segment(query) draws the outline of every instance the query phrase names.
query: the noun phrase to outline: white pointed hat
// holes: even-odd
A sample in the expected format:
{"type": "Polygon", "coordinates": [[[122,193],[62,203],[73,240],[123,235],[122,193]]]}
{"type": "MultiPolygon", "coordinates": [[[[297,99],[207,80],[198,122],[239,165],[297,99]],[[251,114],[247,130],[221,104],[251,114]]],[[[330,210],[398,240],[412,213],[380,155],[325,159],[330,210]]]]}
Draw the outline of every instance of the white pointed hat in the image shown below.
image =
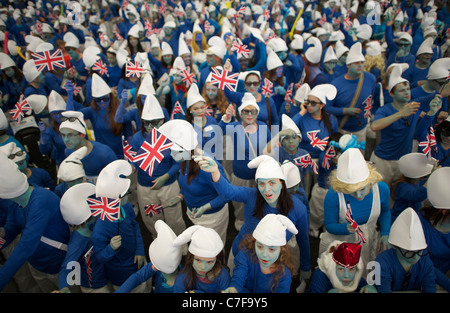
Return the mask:
{"type": "Polygon", "coordinates": [[[139,34],[140,28],[138,24],[134,24],[130,29],[127,34],[127,36],[131,36],[138,39],[140,38],[139,34]]]}
{"type": "Polygon", "coordinates": [[[294,34],[293,36],[293,40],[291,41],[290,46],[292,49],[297,50],[303,49],[303,47],[304,41],[302,36],[298,34],[294,34]]]}
{"type": "Polygon", "coordinates": [[[113,199],[117,199],[121,198],[126,195],[132,181],[128,178],[120,177],[123,176],[128,177],[132,172],[132,166],[128,161],[120,159],[112,162],[105,166],[99,174],[97,179],[96,186],[96,197],[105,197],[113,199]]]}
{"type": "Polygon", "coordinates": [[[157,220],[154,226],[157,233],[157,237],[153,240],[149,247],[149,257],[152,264],[159,270],[164,273],[168,273],[169,274],[175,272],[177,268],[178,268],[182,258],[182,251],[181,246],[174,246],[173,243],[177,236],[171,228],[162,220],[157,220]]]}
{"type": "Polygon", "coordinates": [[[16,163],[20,161],[25,160],[27,157],[27,153],[24,150],[17,146],[15,142],[12,141],[4,145],[0,146],[0,152],[3,153],[9,157],[11,155],[16,153],[20,151],[24,151],[25,153],[22,154],[22,156],[14,156],[16,157],[12,160],[16,163]]]}
{"type": "Polygon", "coordinates": [[[316,86],[309,92],[308,96],[311,95],[317,97],[321,102],[325,104],[327,99],[329,100],[333,100],[336,96],[337,94],[337,90],[335,86],[331,84],[321,84],[316,86]]]}
{"type": "Polygon", "coordinates": [[[359,39],[364,40],[370,40],[370,39],[372,35],[372,27],[368,24],[363,24],[359,26],[356,32],[356,35],[359,39]]]}
{"type": "Polygon", "coordinates": [[[447,58],[442,58],[438,59],[432,63],[428,70],[427,79],[430,80],[440,79],[447,78],[450,70],[450,57],[445,57],[447,58]]]}
{"type": "Polygon", "coordinates": [[[80,43],[79,40],[74,33],[70,32],[67,32],[63,37],[64,42],[66,47],[70,47],[78,49],[80,47],[80,43]]]}
{"type": "Polygon", "coordinates": [[[178,55],[181,56],[185,54],[189,54],[192,52],[189,49],[187,44],[184,38],[184,34],[182,33],[181,33],[179,38],[178,51],[178,55]]]}
{"type": "Polygon", "coordinates": [[[356,184],[365,181],[369,176],[369,170],[366,162],[360,150],[356,148],[349,148],[339,157],[337,165],[337,173],[336,178],[340,181],[344,183],[351,184],[356,184]]]}
{"type": "Polygon", "coordinates": [[[426,155],[422,153],[414,152],[415,153],[410,153],[403,156],[399,159],[398,164],[400,172],[405,176],[409,178],[413,178],[414,179],[426,176],[430,174],[436,161],[435,159],[429,159],[426,155]]]}
{"type": "Polygon", "coordinates": [[[73,117],[77,118],[78,119],[73,122],[72,122],[68,119],[60,124],[59,129],[60,130],[64,128],[66,128],[74,130],[83,134],[86,134],[86,129],[87,127],[85,122],[83,113],[78,111],[65,111],[61,113],[62,115],[63,116],[68,118],[73,117]]]}
{"type": "Polygon", "coordinates": [[[281,163],[281,168],[286,179],[285,181],[286,185],[286,188],[291,188],[297,185],[301,182],[301,177],[299,169],[294,163],[290,162],[286,162],[282,164],[281,163]]]}
{"type": "Polygon", "coordinates": [[[303,83],[297,90],[294,97],[294,100],[298,101],[301,103],[302,103],[306,100],[308,95],[311,90],[311,89],[308,83],[303,83]]]}
{"type": "Polygon", "coordinates": [[[266,63],[267,69],[268,70],[270,70],[283,66],[283,64],[282,62],[276,53],[272,50],[268,54],[266,63]]]}
{"type": "Polygon", "coordinates": [[[324,56],[323,63],[324,63],[335,60],[336,62],[338,59],[332,46],[329,46],[326,51],[325,55],[324,56]]]}
{"type": "Polygon", "coordinates": [[[70,225],[80,225],[87,221],[91,216],[91,211],[87,202],[87,198],[95,193],[95,185],[90,183],[83,183],[72,186],[68,189],[64,194],[61,199],[60,204],[60,208],[61,214],[66,223],[70,225]]]}
{"type": "Polygon", "coordinates": [[[156,92],[153,85],[153,79],[151,75],[150,74],[146,74],[141,82],[138,92],[138,95],[143,95],[156,94],[156,92]]]}
{"type": "Polygon", "coordinates": [[[104,96],[110,93],[111,93],[111,89],[108,85],[98,74],[94,73],[92,76],[92,97],[97,98],[104,96]]]}
{"type": "Polygon", "coordinates": [[[87,68],[91,68],[94,64],[94,63],[100,59],[100,55],[99,55],[101,52],[100,48],[96,46],[88,46],[90,47],[86,47],[83,52],[82,57],[83,62],[87,68]]]}
{"type": "Polygon", "coordinates": [[[194,148],[198,145],[197,134],[194,129],[193,125],[185,120],[179,119],[174,119],[164,123],[157,130],[170,139],[174,144],[171,149],[180,151],[184,149],[188,151],[194,150],[194,148]]]}
{"type": "Polygon", "coordinates": [[[0,130],[2,130],[7,129],[9,124],[5,114],[3,111],[3,110],[0,109],[0,130]]]}
{"type": "Polygon", "coordinates": [[[251,105],[255,107],[259,114],[260,109],[255,97],[251,93],[245,92],[243,97],[242,98],[241,104],[238,108],[238,111],[240,115],[242,111],[242,110],[247,107],[251,105]]]}
{"type": "Polygon", "coordinates": [[[217,256],[223,249],[224,245],[219,235],[214,229],[205,227],[200,225],[193,225],[188,228],[184,231],[173,241],[173,245],[177,247],[190,242],[188,249],[190,253],[196,256],[206,258],[212,258],[217,256]]]}
{"type": "Polygon", "coordinates": [[[255,179],[256,180],[260,178],[267,179],[272,179],[277,178],[282,180],[286,180],[285,179],[284,175],[279,163],[273,157],[266,155],[260,155],[255,158],[249,162],[247,166],[252,169],[256,168],[255,179]]]}
{"type": "Polygon", "coordinates": [[[65,111],[66,109],[66,102],[62,96],[57,92],[54,90],[53,89],[50,93],[48,100],[48,108],[49,112],[58,111],[65,111]]]}
{"type": "Polygon", "coordinates": [[[172,49],[170,45],[166,42],[164,40],[161,44],[161,54],[162,56],[167,55],[172,55],[174,54],[172,49]]]}
{"type": "Polygon", "coordinates": [[[355,42],[350,48],[349,52],[347,56],[346,63],[347,65],[353,63],[360,62],[364,62],[365,60],[365,58],[362,52],[362,46],[360,42],[355,42]]]}
{"type": "Polygon", "coordinates": [[[450,185],[450,167],[442,167],[434,171],[430,176],[427,182],[427,189],[428,199],[435,208],[440,209],[450,209],[450,194],[448,188],[450,185]]]}
{"type": "MultiPolygon", "coordinates": [[[[286,114],[282,114],[282,125],[281,130],[288,129],[292,129],[295,133],[296,135],[300,137],[301,140],[302,136],[302,135],[300,130],[293,120],[287,115],[286,114]]],[[[279,139],[283,140],[283,138],[281,138],[279,139]]]]}
{"type": "MultiPolygon", "coordinates": [[[[47,98],[45,95],[33,94],[26,98],[26,100],[32,108],[33,112],[37,114],[41,113],[46,107],[47,105],[47,98]]],[[[54,90],[51,91],[54,92],[54,90]]]]}
{"type": "Polygon", "coordinates": [[[409,251],[416,251],[425,249],[427,245],[421,222],[417,214],[413,209],[409,207],[402,212],[395,220],[391,227],[388,242],[393,245],[409,251]]]}
{"type": "Polygon", "coordinates": [[[388,86],[389,91],[391,91],[397,84],[405,82],[410,82],[402,77],[401,76],[402,72],[402,68],[398,66],[395,66],[392,71],[389,77],[389,81],[388,86]]]}
{"type": "Polygon", "coordinates": [[[9,55],[2,52],[0,52],[0,69],[3,70],[9,67],[16,66],[16,64],[13,60],[9,55]]]}
{"type": "Polygon", "coordinates": [[[290,232],[295,235],[298,231],[293,222],[287,217],[283,215],[279,214],[266,214],[261,220],[256,227],[252,234],[255,239],[259,242],[265,245],[272,246],[282,246],[286,245],[286,229],[290,232]]]}
{"type": "Polygon", "coordinates": [[[383,49],[381,45],[378,40],[374,40],[369,42],[366,44],[366,54],[370,56],[376,56],[381,54],[383,50],[383,49]]]}
{"type": "Polygon", "coordinates": [[[192,84],[189,88],[188,92],[187,93],[187,98],[186,107],[188,108],[190,107],[198,102],[202,102],[206,103],[206,101],[202,96],[199,91],[197,84],[192,84]]]}
{"type": "Polygon", "coordinates": [[[317,37],[313,37],[308,38],[307,43],[309,46],[305,53],[305,57],[309,62],[313,64],[317,64],[320,62],[322,55],[322,45],[320,41],[317,37]]]}
{"type": "Polygon", "coordinates": [[[350,49],[343,44],[342,41],[337,41],[336,44],[335,48],[336,48],[335,52],[338,59],[342,57],[341,56],[350,50],[350,49]]]}
{"type": "Polygon", "coordinates": [[[62,161],[58,169],[57,175],[58,179],[65,182],[69,182],[86,176],[83,164],[81,160],[87,155],[87,147],[84,146],[74,151],[62,161]]]}
{"type": "Polygon", "coordinates": [[[173,64],[173,65],[170,71],[170,75],[177,74],[182,70],[186,68],[185,64],[183,60],[180,56],[177,56],[174,61],[173,64]]]}
{"type": "Polygon", "coordinates": [[[164,114],[161,106],[157,98],[152,94],[148,94],[145,100],[141,115],[142,120],[149,120],[162,119],[164,118],[164,114]]]}
{"type": "Polygon", "coordinates": [[[26,61],[23,66],[23,73],[28,83],[30,83],[36,79],[40,74],[40,73],[37,69],[37,68],[33,59],[26,61]]]}
{"type": "Polygon", "coordinates": [[[4,183],[0,184],[0,198],[5,199],[10,199],[15,198],[25,193],[29,186],[28,181],[26,175],[19,170],[15,162],[10,159],[4,153],[0,153],[0,181],[9,183],[4,183]]]}

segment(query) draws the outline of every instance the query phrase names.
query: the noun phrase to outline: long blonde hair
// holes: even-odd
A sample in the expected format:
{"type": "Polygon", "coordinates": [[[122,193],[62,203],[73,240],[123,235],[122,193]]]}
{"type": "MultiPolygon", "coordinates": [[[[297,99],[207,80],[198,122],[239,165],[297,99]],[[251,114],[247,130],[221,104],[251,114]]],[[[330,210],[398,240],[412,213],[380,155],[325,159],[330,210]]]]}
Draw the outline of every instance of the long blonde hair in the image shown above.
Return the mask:
{"type": "Polygon", "coordinates": [[[373,185],[381,181],[382,181],[383,177],[380,173],[376,171],[375,167],[368,162],[366,162],[369,170],[369,175],[367,179],[359,183],[351,184],[345,183],[340,181],[337,177],[337,171],[336,169],[331,172],[329,178],[329,185],[333,190],[337,192],[341,192],[345,194],[350,194],[359,190],[363,188],[368,185],[373,185]]]}
{"type": "Polygon", "coordinates": [[[378,68],[380,71],[380,77],[383,77],[385,69],[385,60],[384,55],[380,54],[376,56],[367,55],[365,56],[364,71],[370,72],[373,68],[378,68]]]}

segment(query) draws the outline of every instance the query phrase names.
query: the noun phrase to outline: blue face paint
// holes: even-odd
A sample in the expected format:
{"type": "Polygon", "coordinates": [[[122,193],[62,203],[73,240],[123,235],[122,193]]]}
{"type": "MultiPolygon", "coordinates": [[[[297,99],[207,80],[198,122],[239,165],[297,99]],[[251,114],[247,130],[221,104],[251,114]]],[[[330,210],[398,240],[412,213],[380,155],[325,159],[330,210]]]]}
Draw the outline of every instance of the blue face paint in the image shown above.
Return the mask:
{"type": "Polygon", "coordinates": [[[268,179],[258,178],[257,184],[258,188],[259,191],[266,201],[270,206],[275,207],[277,203],[277,201],[281,193],[282,185],[279,179],[268,179]]]}
{"type": "Polygon", "coordinates": [[[275,72],[275,74],[277,78],[282,77],[283,73],[283,67],[278,67],[275,72]]]}
{"type": "Polygon", "coordinates": [[[216,262],[216,258],[205,258],[197,256],[194,256],[194,259],[192,265],[198,276],[202,277],[206,277],[206,274],[210,271],[211,271],[214,266],[216,262]]]}
{"type": "Polygon", "coordinates": [[[264,270],[268,269],[271,265],[275,263],[279,257],[281,249],[279,246],[268,246],[256,241],[255,244],[255,251],[258,258],[261,269],[264,270]]]}
{"type": "Polygon", "coordinates": [[[296,135],[292,136],[285,136],[282,141],[282,144],[285,149],[289,152],[294,153],[292,152],[296,152],[300,142],[300,137],[296,135]]]}
{"type": "Polygon", "coordinates": [[[350,268],[346,268],[337,264],[336,265],[336,275],[340,282],[345,286],[346,286],[350,285],[353,281],[355,277],[357,268],[356,267],[350,268]]]}
{"type": "Polygon", "coordinates": [[[67,149],[72,150],[80,146],[84,137],[82,137],[80,133],[74,130],[66,128],[63,128],[59,130],[64,143],[67,149]]]}
{"type": "Polygon", "coordinates": [[[95,100],[98,106],[103,110],[107,110],[109,107],[110,102],[110,98],[109,95],[107,95],[100,98],[95,98],[95,100]]]}
{"type": "Polygon", "coordinates": [[[20,171],[24,173],[27,167],[27,162],[25,158],[24,160],[23,160],[16,162],[17,165],[20,171]]]}

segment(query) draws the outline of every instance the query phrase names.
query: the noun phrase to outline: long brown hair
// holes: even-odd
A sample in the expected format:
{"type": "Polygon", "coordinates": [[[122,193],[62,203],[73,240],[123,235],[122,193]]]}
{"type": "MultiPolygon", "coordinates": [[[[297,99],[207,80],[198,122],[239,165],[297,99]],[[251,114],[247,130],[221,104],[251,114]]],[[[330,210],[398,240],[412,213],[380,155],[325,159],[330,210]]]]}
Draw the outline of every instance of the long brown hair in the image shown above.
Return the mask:
{"type": "MultiPolygon", "coordinates": [[[[111,93],[109,93],[110,101],[109,107],[106,116],[108,117],[110,125],[110,128],[113,134],[116,136],[120,135],[122,132],[124,127],[122,123],[116,123],[114,119],[119,104],[115,96],[111,93]]],[[[92,108],[96,111],[100,110],[100,108],[97,104],[95,100],[96,99],[93,99],[90,104],[92,108]]]]}
{"type": "Polygon", "coordinates": [[[279,86],[284,86],[283,81],[283,76],[276,78],[276,73],[275,75],[276,69],[277,68],[269,70],[268,70],[264,72],[262,76],[262,79],[263,81],[265,77],[266,78],[272,82],[276,82],[279,86]]]}
{"type": "MultiPolygon", "coordinates": [[[[186,162],[188,166],[188,172],[187,183],[190,184],[190,183],[194,178],[198,177],[199,171],[200,173],[200,168],[197,162],[193,161],[194,160],[190,160],[188,161],[184,161],[180,163],[180,174],[185,176],[184,172],[185,174],[186,162]]],[[[192,156],[194,152],[194,150],[193,149],[191,152],[192,156]]]]}
{"type": "Polygon", "coordinates": [[[432,225],[432,226],[436,226],[442,220],[447,216],[443,214],[444,209],[439,209],[435,208],[431,205],[419,209],[421,210],[419,211],[421,215],[425,217],[432,225]]]}
{"type": "MultiPolygon", "coordinates": [[[[186,275],[184,282],[185,290],[192,290],[197,288],[198,277],[195,270],[192,265],[194,260],[194,255],[188,251],[185,259],[185,263],[182,270],[181,270],[180,274],[185,273],[186,275]]],[[[206,273],[206,278],[212,282],[217,277],[218,277],[220,273],[223,268],[228,268],[225,262],[225,258],[223,250],[216,256],[216,261],[214,266],[210,271],[206,273]]]]}
{"type": "MultiPolygon", "coordinates": [[[[224,91],[219,88],[218,89],[216,107],[219,112],[223,115],[225,116],[228,105],[228,101],[225,95],[224,91]]],[[[207,97],[206,90],[206,83],[204,89],[203,87],[202,96],[206,101],[206,103],[210,109],[213,109],[214,107],[211,102],[211,100],[207,97]]]]}
{"type": "MultiPolygon", "coordinates": [[[[286,268],[290,270],[292,276],[297,276],[297,270],[294,264],[293,255],[292,249],[287,244],[280,247],[280,254],[278,258],[274,263],[276,269],[272,278],[272,282],[271,291],[274,292],[278,285],[280,278],[285,275],[286,268]]],[[[256,239],[250,234],[246,234],[239,246],[240,249],[248,251],[252,262],[258,264],[258,258],[255,251],[255,245],[256,239]]]]}
{"type": "MultiPolygon", "coordinates": [[[[293,208],[293,201],[290,194],[288,193],[285,182],[284,180],[280,180],[282,185],[282,188],[277,202],[277,206],[279,213],[286,216],[293,208]]],[[[257,197],[256,201],[253,215],[260,219],[264,218],[264,206],[266,202],[264,198],[257,189],[257,197]]]]}

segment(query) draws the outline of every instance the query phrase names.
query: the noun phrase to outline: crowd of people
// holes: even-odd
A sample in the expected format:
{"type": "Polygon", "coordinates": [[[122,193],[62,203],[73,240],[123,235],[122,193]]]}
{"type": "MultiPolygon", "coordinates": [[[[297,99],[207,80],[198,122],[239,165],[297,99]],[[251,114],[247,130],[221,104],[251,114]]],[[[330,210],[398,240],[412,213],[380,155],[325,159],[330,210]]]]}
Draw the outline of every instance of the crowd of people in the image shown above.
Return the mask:
{"type": "Polygon", "coordinates": [[[0,1],[0,175],[0,291],[16,290],[22,293],[186,293],[333,293],[448,292],[450,288],[450,192],[450,122],[448,100],[450,93],[450,14],[445,1],[295,0],[220,1],[214,0],[80,0],[0,1]],[[142,234],[145,229],[152,237],[147,251],[142,234]],[[230,239],[229,227],[238,234],[230,239]],[[313,237],[321,244],[311,245],[313,237]]]}

